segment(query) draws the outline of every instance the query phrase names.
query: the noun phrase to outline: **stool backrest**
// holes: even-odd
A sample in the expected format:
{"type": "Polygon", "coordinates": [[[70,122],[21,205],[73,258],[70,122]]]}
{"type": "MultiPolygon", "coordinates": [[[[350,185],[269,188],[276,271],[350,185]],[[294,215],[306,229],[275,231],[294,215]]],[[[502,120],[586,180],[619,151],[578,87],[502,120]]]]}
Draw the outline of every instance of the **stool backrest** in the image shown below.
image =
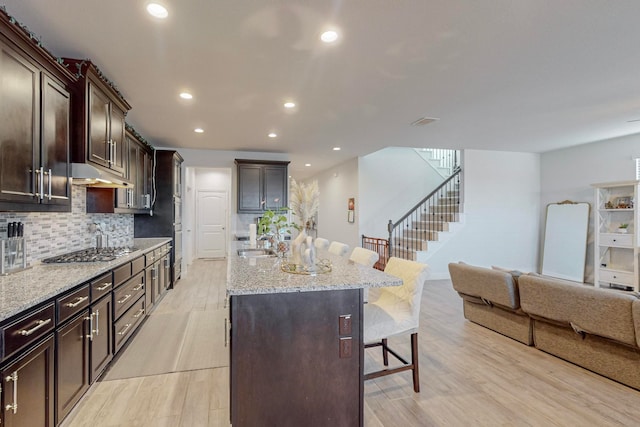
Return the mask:
{"type": "Polygon", "coordinates": [[[403,279],[403,285],[396,287],[386,287],[381,289],[381,294],[380,298],[384,298],[384,293],[390,293],[403,300],[408,302],[411,306],[412,312],[412,317],[417,321],[419,317],[420,307],[423,288],[425,282],[429,274],[429,268],[427,264],[420,263],[395,257],[391,257],[387,263],[384,272],[403,279]]]}
{"type": "Polygon", "coordinates": [[[319,237],[314,240],[314,244],[317,249],[324,250],[328,250],[330,243],[330,241],[324,238],[321,238],[319,237]]]}
{"type": "Polygon", "coordinates": [[[359,247],[356,247],[352,252],[349,259],[359,264],[371,267],[373,267],[375,263],[379,260],[379,254],[371,250],[359,247]]]}
{"type": "Polygon", "coordinates": [[[329,245],[328,251],[334,254],[341,256],[346,256],[349,250],[349,246],[346,244],[340,242],[334,241],[329,245]]]}

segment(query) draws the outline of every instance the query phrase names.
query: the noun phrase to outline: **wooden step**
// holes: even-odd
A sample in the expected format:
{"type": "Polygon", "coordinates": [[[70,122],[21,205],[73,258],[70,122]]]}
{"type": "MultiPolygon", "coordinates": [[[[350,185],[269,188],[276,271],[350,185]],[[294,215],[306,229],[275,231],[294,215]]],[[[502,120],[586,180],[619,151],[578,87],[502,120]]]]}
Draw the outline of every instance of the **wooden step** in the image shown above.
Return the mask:
{"type": "Polygon", "coordinates": [[[433,213],[425,213],[421,214],[421,221],[431,221],[438,220],[448,222],[458,222],[458,213],[437,213],[431,212],[433,213]]]}
{"type": "Polygon", "coordinates": [[[460,205],[458,204],[438,204],[440,205],[430,206],[429,208],[429,212],[434,213],[456,213],[460,212],[460,205]]]}
{"type": "Polygon", "coordinates": [[[427,241],[438,241],[438,231],[434,230],[429,230],[425,228],[412,229],[404,230],[401,237],[406,237],[412,239],[417,239],[427,241]]]}
{"type": "Polygon", "coordinates": [[[455,196],[447,196],[443,197],[438,198],[438,204],[441,205],[459,204],[459,197],[455,196]]]}
{"type": "Polygon", "coordinates": [[[406,250],[401,248],[393,247],[391,251],[390,250],[390,255],[391,257],[395,257],[416,261],[417,259],[416,252],[411,250],[406,250]]]}
{"type": "Polygon", "coordinates": [[[393,247],[411,251],[426,251],[428,247],[428,242],[421,239],[416,239],[408,237],[402,237],[398,238],[394,238],[392,244],[393,247]]]}
{"type": "Polygon", "coordinates": [[[437,231],[449,231],[449,222],[432,219],[417,221],[413,221],[411,225],[412,229],[416,230],[437,231]]]}

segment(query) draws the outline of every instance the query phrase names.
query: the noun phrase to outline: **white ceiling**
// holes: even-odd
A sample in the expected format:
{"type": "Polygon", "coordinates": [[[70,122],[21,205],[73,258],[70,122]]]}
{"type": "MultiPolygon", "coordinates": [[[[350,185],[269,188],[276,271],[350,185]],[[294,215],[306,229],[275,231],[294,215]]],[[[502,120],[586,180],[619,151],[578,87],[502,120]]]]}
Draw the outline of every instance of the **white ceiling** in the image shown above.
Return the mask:
{"type": "Polygon", "coordinates": [[[126,120],[155,146],[204,149],[288,152],[294,176],[304,177],[354,157],[388,146],[463,148],[539,152],[640,132],[640,113],[640,0],[565,0],[313,0],[158,0],[169,9],[169,18],[163,22],[146,15],[146,0],[0,0],[7,12],[30,29],[54,55],[91,59],[114,82],[133,107],[126,120]],[[324,45],[317,37],[328,24],[340,29],[343,38],[336,45],[324,45]],[[441,119],[422,128],[409,125],[424,115],[441,119]],[[299,104],[295,112],[285,112],[282,103],[291,98],[299,104]],[[191,90],[195,98],[189,102],[177,98],[179,91],[191,90]],[[272,129],[280,136],[274,140],[266,136],[272,129]],[[194,134],[195,126],[205,128],[204,134],[194,134]]]}

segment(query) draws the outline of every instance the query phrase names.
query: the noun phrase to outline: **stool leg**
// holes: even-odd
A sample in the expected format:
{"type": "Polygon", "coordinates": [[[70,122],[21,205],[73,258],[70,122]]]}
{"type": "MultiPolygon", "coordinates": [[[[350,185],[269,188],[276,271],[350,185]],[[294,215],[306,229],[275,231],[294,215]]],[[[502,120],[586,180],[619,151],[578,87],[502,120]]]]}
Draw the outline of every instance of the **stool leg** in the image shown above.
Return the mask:
{"type": "Polygon", "coordinates": [[[418,336],[416,332],[411,335],[411,349],[412,365],[413,379],[414,390],[417,394],[420,392],[419,371],[418,342],[418,336]]]}
{"type": "Polygon", "coordinates": [[[384,366],[388,366],[388,354],[387,339],[382,339],[382,344],[383,360],[384,366]]]}

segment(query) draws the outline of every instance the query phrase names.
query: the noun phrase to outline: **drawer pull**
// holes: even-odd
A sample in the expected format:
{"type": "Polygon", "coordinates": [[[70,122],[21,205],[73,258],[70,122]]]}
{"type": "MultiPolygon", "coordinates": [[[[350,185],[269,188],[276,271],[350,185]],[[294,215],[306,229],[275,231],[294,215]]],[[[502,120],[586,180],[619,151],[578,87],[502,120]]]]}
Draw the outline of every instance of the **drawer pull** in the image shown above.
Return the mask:
{"type": "Polygon", "coordinates": [[[5,410],[9,411],[10,410],[15,414],[17,413],[18,405],[17,399],[18,393],[18,374],[15,370],[11,375],[6,377],[5,381],[8,382],[13,381],[13,404],[6,404],[5,410]]]}
{"type": "Polygon", "coordinates": [[[92,313],[89,315],[91,316],[85,317],[85,320],[89,320],[89,335],[85,336],[91,341],[93,341],[93,322],[94,314],[92,313]]]}
{"type": "Polygon", "coordinates": [[[79,297],[75,300],[77,301],[72,303],[70,302],[65,304],[66,307],[72,308],[76,307],[89,298],[88,296],[82,296],[84,297],[79,297]]]}
{"type": "Polygon", "coordinates": [[[137,313],[132,317],[137,318],[138,318],[145,312],[144,308],[141,309],[137,312],[139,313],[137,313]]]}
{"type": "Polygon", "coordinates": [[[138,291],[142,289],[144,286],[143,282],[142,284],[141,282],[139,285],[132,289],[135,291],[138,291]]]}
{"type": "Polygon", "coordinates": [[[51,323],[52,319],[48,319],[44,320],[38,320],[33,328],[28,330],[22,330],[18,333],[23,336],[29,336],[38,330],[50,323],[51,323]]]}
{"type": "Polygon", "coordinates": [[[118,335],[122,335],[126,334],[127,330],[132,326],[132,323],[127,323],[123,329],[119,333],[118,331],[118,335]]]}
{"type": "Polygon", "coordinates": [[[132,295],[133,294],[126,294],[124,298],[120,300],[116,301],[120,304],[121,304],[128,300],[132,295]]]}
{"type": "Polygon", "coordinates": [[[109,288],[112,284],[113,283],[108,282],[104,284],[103,285],[96,288],[99,291],[103,291],[109,288]]]}
{"type": "Polygon", "coordinates": [[[100,333],[99,328],[99,310],[96,310],[94,314],[95,314],[96,321],[95,323],[96,327],[94,331],[92,331],[96,333],[95,334],[99,336],[100,333]]]}

